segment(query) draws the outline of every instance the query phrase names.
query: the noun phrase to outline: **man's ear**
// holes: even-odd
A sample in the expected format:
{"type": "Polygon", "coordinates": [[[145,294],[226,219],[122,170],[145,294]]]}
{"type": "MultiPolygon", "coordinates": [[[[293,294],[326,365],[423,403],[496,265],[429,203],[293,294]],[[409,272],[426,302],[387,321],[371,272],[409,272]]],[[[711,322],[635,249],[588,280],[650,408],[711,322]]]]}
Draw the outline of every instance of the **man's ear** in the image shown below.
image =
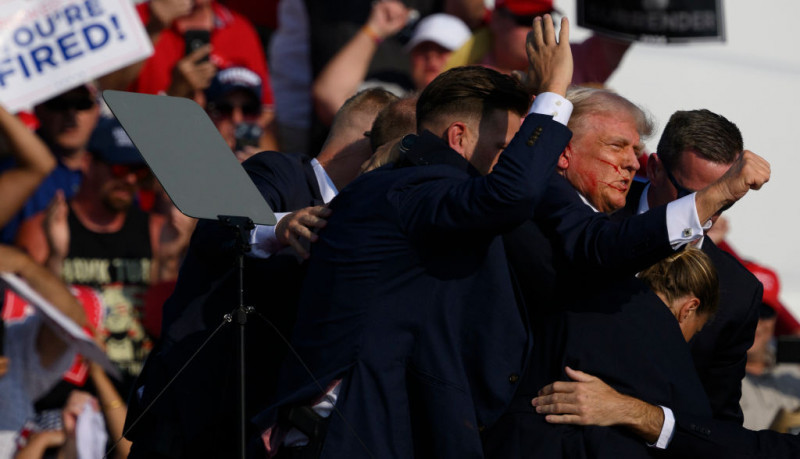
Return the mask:
{"type": "Polygon", "coordinates": [[[573,153],[571,140],[566,147],[559,156],[557,164],[557,169],[562,173],[569,168],[570,159],[573,153]]]}
{"type": "Polygon", "coordinates": [[[680,300],[680,304],[678,318],[679,323],[683,323],[684,321],[688,319],[691,314],[696,314],[697,308],[699,307],[700,303],[699,299],[693,296],[687,296],[680,300]]]}
{"type": "Polygon", "coordinates": [[[656,153],[650,153],[646,166],[646,171],[647,177],[650,182],[655,182],[663,177],[663,164],[660,159],[656,153]]]}
{"type": "Polygon", "coordinates": [[[461,155],[465,157],[466,149],[467,125],[461,121],[455,121],[449,125],[445,132],[446,139],[450,147],[461,155]]]}

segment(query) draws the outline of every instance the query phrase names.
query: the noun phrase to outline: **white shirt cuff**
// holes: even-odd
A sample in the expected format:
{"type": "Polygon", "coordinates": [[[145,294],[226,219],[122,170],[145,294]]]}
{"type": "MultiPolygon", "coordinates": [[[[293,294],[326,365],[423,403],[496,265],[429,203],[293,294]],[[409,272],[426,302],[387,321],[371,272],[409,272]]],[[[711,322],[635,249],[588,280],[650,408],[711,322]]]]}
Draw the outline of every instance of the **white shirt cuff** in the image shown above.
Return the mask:
{"type": "Polygon", "coordinates": [[[697,213],[695,199],[695,193],[671,202],[667,206],[666,214],[668,235],[673,249],[677,250],[689,243],[699,242],[704,237],[703,226],[699,220],[697,213]]]}
{"type": "Polygon", "coordinates": [[[573,110],[573,106],[571,102],[565,98],[555,93],[545,92],[536,96],[528,114],[534,113],[548,115],[552,116],[554,120],[566,126],[573,110]]]}
{"type": "Polygon", "coordinates": [[[674,433],[675,419],[673,413],[668,407],[660,406],[664,415],[664,420],[659,438],[655,444],[648,444],[649,447],[660,449],[666,449],[668,446],[672,438],[674,433]]]}
{"type": "Polygon", "coordinates": [[[290,213],[275,213],[276,219],[276,226],[256,225],[254,229],[250,231],[250,238],[251,250],[246,255],[255,258],[268,258],[273,254],[280,250],[282,247],[277,238],[275,231],[278,222],[290,213]]]}

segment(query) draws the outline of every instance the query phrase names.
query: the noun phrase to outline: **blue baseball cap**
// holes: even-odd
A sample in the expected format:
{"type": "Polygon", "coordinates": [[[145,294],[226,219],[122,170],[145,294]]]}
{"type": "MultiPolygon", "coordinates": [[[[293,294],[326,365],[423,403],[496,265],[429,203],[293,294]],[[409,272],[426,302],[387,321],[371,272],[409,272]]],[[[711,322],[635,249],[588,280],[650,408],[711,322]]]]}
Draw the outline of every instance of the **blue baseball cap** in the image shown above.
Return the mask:
{"type": "Polygon", "coordinates": [[[90,138],[87,150],[98,159],[108,164],[131,165],[144,165],[145,161],[124,130],[117,119],[112,117],[102,117],[98,122],[90,138]]]}
{"type": "Polygon", "coordinates": [[[242,89],[250,92],[260,103],[262,92],[262,80],[260,76],[251,70],[244,67],[230,67],[219,71],[212,80],[209,86],[205,91],[205,95],[208,102],[216,102],[231,91],[238,89],[242,89]]]}

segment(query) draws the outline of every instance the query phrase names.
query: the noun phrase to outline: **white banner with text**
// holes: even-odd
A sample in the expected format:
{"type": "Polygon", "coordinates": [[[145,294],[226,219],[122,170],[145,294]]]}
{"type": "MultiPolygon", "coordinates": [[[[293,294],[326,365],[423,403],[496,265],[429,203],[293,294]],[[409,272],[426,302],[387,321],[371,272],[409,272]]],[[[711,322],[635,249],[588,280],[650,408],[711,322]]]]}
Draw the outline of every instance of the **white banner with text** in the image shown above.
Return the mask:
{"type": "Polygon", "coordinates": [[[11,112],[24,109],[64,91],[150,56],[152,52],[152,45],[131,0],[0,0],[0,102],[11,112]]]}

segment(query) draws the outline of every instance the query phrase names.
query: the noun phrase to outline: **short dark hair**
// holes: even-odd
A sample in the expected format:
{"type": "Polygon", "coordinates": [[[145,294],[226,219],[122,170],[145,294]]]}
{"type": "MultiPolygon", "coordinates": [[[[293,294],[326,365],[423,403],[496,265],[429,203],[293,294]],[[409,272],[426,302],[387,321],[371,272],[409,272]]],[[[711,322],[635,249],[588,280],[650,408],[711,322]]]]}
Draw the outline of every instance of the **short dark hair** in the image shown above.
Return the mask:
{"type": "Polygon", "coordinates": [[[705,109],[688,111],[677,111],[670,118],[662,134],[657,147],[657,151],[659,158],[669,170],[679,162],[681,153],[687,150],[693,150],[702,158],[715,163],[726,164],[734,163],[743,150],[743,141],[741,133],[736,125],[722,116],[705,109]]]}
{"type": "Polygon", "coordinates": [[[710,259],[703,251],[692,247],[689,247],[662,260],[639,273],[638,277],[655,292],[663,294],[670,303],[676,299],[686,295],[692,295],[698,298],[700,303],[697,308],[697,314],[704,314],[713,315],[718,310],[719,294],[719,284],[717,271],[710,259]]]}
{"type": "Polygon", "coordinates": [[[382,145],[394,139],[410,133],[416,133],[416,116],[415,109],[418,97],[414,96],[403,98],[392,103],[382,109],[378,114],[373,123],[370,133],[370,145],[373,153],[382,145]]]}
{"type": "Polygon", "coordinates": [[[416,107],[417,127],[419,132],[425,123],[432,122],[444,115],[461,115],[481,119],[484,114],[497,110],[511,111],[523,117],[527,112],[531,98],[519,81],[512,77],[481,66],[455,67],[437,76],[421,93],[416,107]]]}

